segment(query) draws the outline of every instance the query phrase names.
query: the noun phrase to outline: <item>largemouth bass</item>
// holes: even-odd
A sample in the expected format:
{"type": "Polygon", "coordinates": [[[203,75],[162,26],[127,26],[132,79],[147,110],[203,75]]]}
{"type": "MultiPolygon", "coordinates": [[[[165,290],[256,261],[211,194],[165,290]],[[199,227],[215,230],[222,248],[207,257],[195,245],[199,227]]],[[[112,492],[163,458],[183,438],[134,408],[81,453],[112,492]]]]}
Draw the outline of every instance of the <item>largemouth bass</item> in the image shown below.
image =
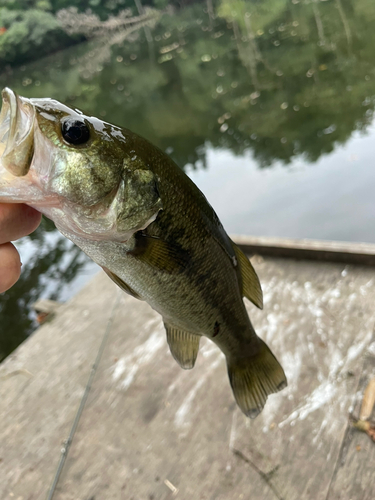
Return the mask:
{"type": "Polygon", "coordinates": [[[102,268],[117,285],[135,298],[144,300],[162,316],[171,353],[182,368],[189,369],[195,365],[201,335],[206,336],[218,346],[226,357],[229,378],[237,404],[246,415],[253,418],[263,409],[267,396],[287,386],[283,369],[268,347],[256,334],[244,306],[243,296],[262,309],[262,292],[258,278],[249,260],[227,235],[214,211],[198,188],[168,156],[144,139],[128,130],[107,123],[51,99],[29,99],[16,95],[10,88],[2,92],[3,103],[0,118],[0,202],[26,203],[53,220],[58,230],[77,245],[102,268]]]}

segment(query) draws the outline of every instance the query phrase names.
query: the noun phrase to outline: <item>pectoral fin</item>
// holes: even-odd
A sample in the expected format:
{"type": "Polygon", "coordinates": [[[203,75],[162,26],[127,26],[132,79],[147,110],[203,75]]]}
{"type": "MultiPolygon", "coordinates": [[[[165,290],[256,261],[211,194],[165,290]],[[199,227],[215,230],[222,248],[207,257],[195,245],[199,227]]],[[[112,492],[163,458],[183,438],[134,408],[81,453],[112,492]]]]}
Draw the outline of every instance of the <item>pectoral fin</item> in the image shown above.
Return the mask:
{"type": "Polygon", "coordinates": [[[117,285],[124,291],[130,295],[137,299],[142,300],[142,298],[124,281],[115,274],[105,267],[102,267],[103,269],[116,285],[117,285]]]}
{"type": "Polygon", "coordinates": [[[167,335],[167,341],[169,345],[171,353],[174,358],[182,368],[187,369],[193,368],[198,354],[199,348],[200,336],[177,328],[166,323],[164,323],[167,335]]]}
{"type": "Polygon", "coordinates": [[[135,242],[135,248],[127,253],[157,269],[169,273],[177,273],[183,271],[186,267],[190,260],[188,252],[176,244],[172,244],[160,238],[148,235],[146,231],[139,231],[134,234],[135,242]]]}
{"type": "Polygon", "coordinates": [[[261,286],[257,275],[251,263],[242,251],[232,242],[233,247],[235,251],[236,256],[240,270],[242,281],[242,294],[252,302],[256,306],[261,309],[263,308],[263,298],[261,286]]]}

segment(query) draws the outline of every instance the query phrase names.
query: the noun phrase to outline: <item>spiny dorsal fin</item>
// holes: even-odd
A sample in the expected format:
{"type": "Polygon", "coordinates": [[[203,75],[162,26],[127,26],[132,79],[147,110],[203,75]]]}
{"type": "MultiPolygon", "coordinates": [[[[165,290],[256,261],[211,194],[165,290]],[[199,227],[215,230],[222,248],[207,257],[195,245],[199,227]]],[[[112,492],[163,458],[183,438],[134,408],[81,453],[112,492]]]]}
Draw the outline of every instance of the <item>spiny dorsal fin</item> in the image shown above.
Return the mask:
{"type": "Polygon", "coordinates": [[[255,305],[259,308],[263,310],[263,298],[261,286],[257,275],[251,263],[242,251],[238,247],[235,243],[231,242],[235,251],[242,278],[242,295],[247,298],[255,305]]]}
{"type": "Polygon", "coordinates": [[[200,336],[180,329],[164,323],[167,335],[167,341],[169,345],[171,353],[174,358],[181,367],[185,369],[189,369],[193,368],[198,354],[199,348],[200,336]]]}
{"type": "Polygon", "coordinates": [[[138,299],[142,300],[142,298],[125,282],[115,274],[105,267],[102,267],[103,269],[116,285],[117,285],[124,291],[135,298],[138,299]]]}
{"type": "Polygon", "coordinates": [[[237,403],[241,410],[250,418],[255,418],[263,408],[267,399],[268,395],[279,391],[287,386],[287,382],[284,371],[279,363],[266,344],[259,338],[259,350],[257,354],[249,356],[247,360],[244,358],[242,352],[239,361],[235,359],[228,359],[228,373],[233,392],[237,403]],[[245,359],[247,364],[244,363],[245,359]]]}
{"type": "Polygon", "coordinates": [[[139,231],[134,234],[135,242],[135,248],[127,253],[131,255],[153,267],[168,273],[174,273],[183,271],[188,263],[190,259],[187,251],[183,249],[177,244],[173,245],[162,239],[161,238],[148,235],[145,231],[139,231]]]}

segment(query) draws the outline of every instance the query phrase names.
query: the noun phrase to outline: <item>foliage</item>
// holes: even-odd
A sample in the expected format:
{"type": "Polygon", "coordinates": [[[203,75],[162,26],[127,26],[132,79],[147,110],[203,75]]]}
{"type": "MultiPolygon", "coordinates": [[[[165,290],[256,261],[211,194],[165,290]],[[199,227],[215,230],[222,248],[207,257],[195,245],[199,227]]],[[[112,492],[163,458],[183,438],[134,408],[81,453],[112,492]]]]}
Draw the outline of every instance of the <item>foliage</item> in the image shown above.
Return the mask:
{"type": "Polygon", "coordinates": [[[283,0],[262,1],[238,0],[229,4],[222,0],[218,5],[219,18],[212,20],[197,3],[176,14],[164,15],[153,30],[151,43],[143,35],[143,29],[134,32],[131,41],[110,35],[88,48],[74,49],[74,57],[62,55],[59,69],[52,66],[47,80],[44,68],[31,79],[41,81],[40,86],[26,89],[29,95],[53,96],[83,108],[94,114],[110,116],[112,121],[141,133],[164,149],[174,149],[172,154],[181,166],[205,162],[205,144],[208,140],[214,147],[229,147],[238,155],[250,150],[262,166],[272,165],[276,161],[290,162],[295,156],[302,155],[312,161],[333,150],[337,143],[344,143],[355,130],[364,130],[372,120],[374,87],[373,50],[375,33],[366,18],[373,19],[375,8],[365,0],[340,2],[336,0],[298,4],[283,0]],[[338,10],[339,3],[346,9],[338,10]]]}
{"type": "Polygon", "coordinates": [[[40,57],[69,44],[73,41],[66,35],[53,15],[42,10],[32,9],[24,11],[14,10],[9,10],[3,7],[0,11],[0,24],[3,29],[0,39],[0,66],[7,63],[11,63],[15,61],[22,63],[27,61],[35,55],[40,57]]]}

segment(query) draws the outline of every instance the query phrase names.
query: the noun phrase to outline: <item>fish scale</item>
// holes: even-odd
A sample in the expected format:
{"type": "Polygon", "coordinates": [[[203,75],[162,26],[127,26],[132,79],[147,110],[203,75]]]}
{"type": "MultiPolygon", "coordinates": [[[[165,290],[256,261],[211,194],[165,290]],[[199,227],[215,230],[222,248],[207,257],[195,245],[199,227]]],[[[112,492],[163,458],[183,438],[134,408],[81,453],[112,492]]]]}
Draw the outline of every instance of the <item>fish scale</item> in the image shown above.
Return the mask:
{"type": "Polygon", "coordinates": [[[268,396],[286,386],[285,372],[266,344],[257,336],[244,306],[243,296],[262,309],[262,292],[258,278],[249,260],[227,235],[216,214],[202,193],[178,166],[165,154],[146,140],[128,130],[112,125],[51,99],[29,99],[17,96],[11,89],[4,89],[0,119],[0,202],[23,202],[35,208],[54,221],[57,228],[98,264],[119,287],[136,298],[144,300],[162,316],[171,353],[182,368],[192,368],[198,355],[200,337],[204,335],[214,342],[226,356],[229,378],[237,404],[248,417],[255,417],[262,410],[268,396]]]}

